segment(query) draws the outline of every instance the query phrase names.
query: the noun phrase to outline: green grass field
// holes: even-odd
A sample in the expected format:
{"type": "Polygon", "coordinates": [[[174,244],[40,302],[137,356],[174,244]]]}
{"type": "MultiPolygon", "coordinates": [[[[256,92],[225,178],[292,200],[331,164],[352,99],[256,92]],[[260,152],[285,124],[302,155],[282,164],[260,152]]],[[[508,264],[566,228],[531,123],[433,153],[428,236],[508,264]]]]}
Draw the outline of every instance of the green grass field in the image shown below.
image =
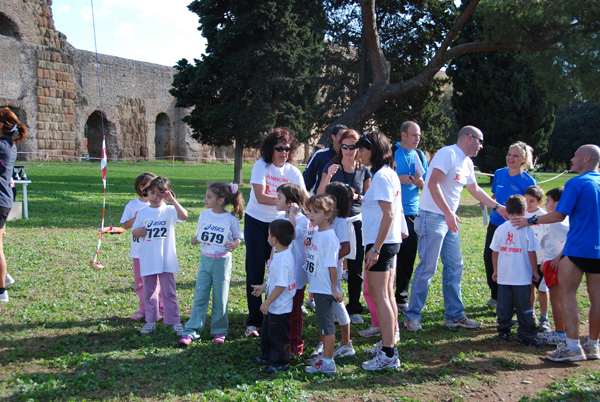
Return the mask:
{"type": "MultiPolygon", "coordinates": [[[[98,163],[44,163],[26,162],[29,179],[29,219],[8,222],[4,245],[9,271],[18,282],[9,289],[10,303],[0,305],[0,401],[95,400],[200,400],[209,401],[384,400],[481,400],[493,390],[505,387],[504,380],[531,370],[531,376],[548,367],[559,368],[564,375],[557,375],[526,400],[597,400],[600,396],[598,364],[592,361],[570,366],[550,365],[542,359],[544,351],[496,343],[495,315],[485,304],[489,296],[481,257],[485,234],[480,208],[466,193],[458,214],[463,220],[462,230],[464,259],[463,294],[467,315],[483,323],[481,330],[452,330],[443,326],[441,271],[435,276],[423,317],[424,332],[408,334],[404,329],[399,347],[402,369],[392,372],[368,373],[359,367],[367,357],[361,352],[378,340],[357,337],[357,330],[369,327],[367,323],[351,328],[357,356],[337,360],[339,375],[328,377],[304,374],[306,355],[294,360],[290,371],[269,376],[249,360],[260,352],[259,340],[244,337],[246,312],[243,244],[235,252],[229,310],[230,332],[225,345],[216,346],[206,329],[201,340],[185,350],[177,348],[177,338],[172,329],[161,324],[153,335],[140,335],[141,324],[127,319],[137,308],[127,234],[105,235],[98,259],[105,269],[99,270],[90,265],[96,249],[102,211],[102,183],[98,163]]],[[[210,164],[200,165],[156,162],[108,164],[110,207],[105,224],[118,225],[125,204],[134,197],[133,180],[145,170],[170,178],[179,201],[189,212],[189,221],[176,226],[177,247],[181,272],[176,277],[182,322],[189,318],[200,248],[189,245],[189,238],[194,234],[207,183],[233,179],[233,164],[210,164]]],[[[309,353],[318,340],[314,314],[306,317],[305,336],[309,353]]],[[[545,190],[563,184],[569,175],[543,185],[545,190]]],[[[244,165],[244,181],[249,181],[251,165],[244,165]]],[[[582,285],[581,308],[589,308],[582,285]]],[[[242,187],[246,200],[250,191],[247,184],[242,187]]],[[[540,174],[542,180],[553,175],[540,174]]],[[[513,399],[521,396],[515,389],[513,399]]]]}

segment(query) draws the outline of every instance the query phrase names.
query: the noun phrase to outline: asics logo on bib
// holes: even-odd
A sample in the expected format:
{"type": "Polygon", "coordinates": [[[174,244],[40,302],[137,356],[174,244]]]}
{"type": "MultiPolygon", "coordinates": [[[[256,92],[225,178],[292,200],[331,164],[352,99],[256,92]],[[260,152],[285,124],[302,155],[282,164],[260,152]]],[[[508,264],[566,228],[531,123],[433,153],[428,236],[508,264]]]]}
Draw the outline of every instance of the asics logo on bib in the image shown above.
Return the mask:
{"type": "Polygon", "coordinates": [[[146,223],[145,226],[149,228],[153,226],[164,226],[166,225],[166,221],[150,221],[146,223]]]}
{"type": "Polygon", "coordinates": [[[224,232],[224,227],[216,226],[215,226],[211,224],[207,224],[204,228],[203,230],[211,230],[219,232],[224,232]]]}

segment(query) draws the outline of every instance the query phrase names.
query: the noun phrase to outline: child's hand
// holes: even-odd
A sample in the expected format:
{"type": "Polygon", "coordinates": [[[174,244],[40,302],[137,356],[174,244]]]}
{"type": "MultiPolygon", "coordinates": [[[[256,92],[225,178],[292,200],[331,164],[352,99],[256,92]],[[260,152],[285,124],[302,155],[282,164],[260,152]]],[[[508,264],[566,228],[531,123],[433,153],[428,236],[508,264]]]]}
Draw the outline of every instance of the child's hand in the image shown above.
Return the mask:
{"type": "Polygon", "coordinates": [[[191,245],[196,245],[200,243],[200,242],[197,238],[197,236],[192,236],[190,241],[191,245]]]}
{"type": "Polygon", "coordinates": [[[343,295],[339,292],[336,290],[333,291],[333,296],[336,300],[339,303],[343,302],[343,295]]]}
{"type": "Polygon", "coordinates": [[[549,265],[551,266],[549,267],[555,271],[558,270],[560,258],[561,258],[561,255],[559,255],[559,256],[552,260],[549,265]]]}
{"type": "Polygon", "coordinates": [[[147,228],[145,227],[139,227],[141,228],[136,228],[136,229],[132,231],[132,236],[135,238],[144,238],[147,232],[147,228]]]}
{"type": "Polygon", "coordinates": [[[175,198],[173,195],[174,194],[170,191],[166,191],[165,194],[164,200],[168,202],[173,202],[175,198]]]}
{"type": "Polygon", "coordinates": [[[295,203],[291,203],[290,206],[290,215],[294,215],[295,216],[300,211],[300,207],[295,203]]]}
{"type": "Polygon", "coordinates": [[[492,278],[494,282],[497,282],[497,273],[495,273],[497,272],[493,273],[492,278]]]}
{"type": "Polygon", "coordinates": [[[232,241],[224,244],[224,247],[230,252],[234,250],[238,247],[241,242],[241,239],[235,239],[232,241]]]}
{"type": "Polygon", "coordinates": [[[538,272],[536,271],[538,270],[536,270],[533,275],[533,280],[534,282],[538,282],[540,280],[540,276],[538,272]]]}
{"type": "Polygon", "coordinates": [[[307,247],[311,245],[311,240],[312,239],[308,238],[304,241],[304,245],[307,247]]]}
{"type": "Polygon", "coordinates": [[[261,285],[251,285],[253,289],[252,293],[251,294],[256,297],[260,297],[262,293],[263,293],[265,289],[265,285],[263,284],[261,285]]]}
{"type": "Polygon", "coordinates": [[[262,315],[267,315],[270,304],[271,303],[263,302],[260,307],[260,311],[264,314],[262,315]]]}

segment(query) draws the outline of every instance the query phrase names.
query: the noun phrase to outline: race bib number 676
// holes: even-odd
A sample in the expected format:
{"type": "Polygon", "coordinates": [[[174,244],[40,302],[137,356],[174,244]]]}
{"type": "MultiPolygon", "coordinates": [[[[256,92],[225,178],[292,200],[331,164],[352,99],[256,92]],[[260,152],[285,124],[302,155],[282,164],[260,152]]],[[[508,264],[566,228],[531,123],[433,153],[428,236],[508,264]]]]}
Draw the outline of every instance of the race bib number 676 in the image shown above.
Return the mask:
{"type": "Polygon", "coordinates": [[[316,275],[316,271],[318,260],[318,255],[314,249],[310,248],[307,255],[307,260],[304,266],[304,270],[310,275],[314,276],[316,275]]]}

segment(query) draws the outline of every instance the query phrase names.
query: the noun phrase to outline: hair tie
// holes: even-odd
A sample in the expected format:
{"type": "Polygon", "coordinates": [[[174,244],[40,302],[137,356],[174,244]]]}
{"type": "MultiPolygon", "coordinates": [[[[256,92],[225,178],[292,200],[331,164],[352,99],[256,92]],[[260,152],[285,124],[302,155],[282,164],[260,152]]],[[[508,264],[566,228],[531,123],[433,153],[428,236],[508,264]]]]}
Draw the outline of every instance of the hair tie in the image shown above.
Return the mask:
{"type": "Polygon", "coordinates": [[[18,129],[18,128],[17,124],[14,124],[14,125],[10,131],[11,133],[17,131],[18,129]]]}
{"type": "Polygon", "coordinates": [[[230,190],[232,194],[236,194],[238,191],[238,185],[234,183],[230,183],[229,186],[230,190]]]}

